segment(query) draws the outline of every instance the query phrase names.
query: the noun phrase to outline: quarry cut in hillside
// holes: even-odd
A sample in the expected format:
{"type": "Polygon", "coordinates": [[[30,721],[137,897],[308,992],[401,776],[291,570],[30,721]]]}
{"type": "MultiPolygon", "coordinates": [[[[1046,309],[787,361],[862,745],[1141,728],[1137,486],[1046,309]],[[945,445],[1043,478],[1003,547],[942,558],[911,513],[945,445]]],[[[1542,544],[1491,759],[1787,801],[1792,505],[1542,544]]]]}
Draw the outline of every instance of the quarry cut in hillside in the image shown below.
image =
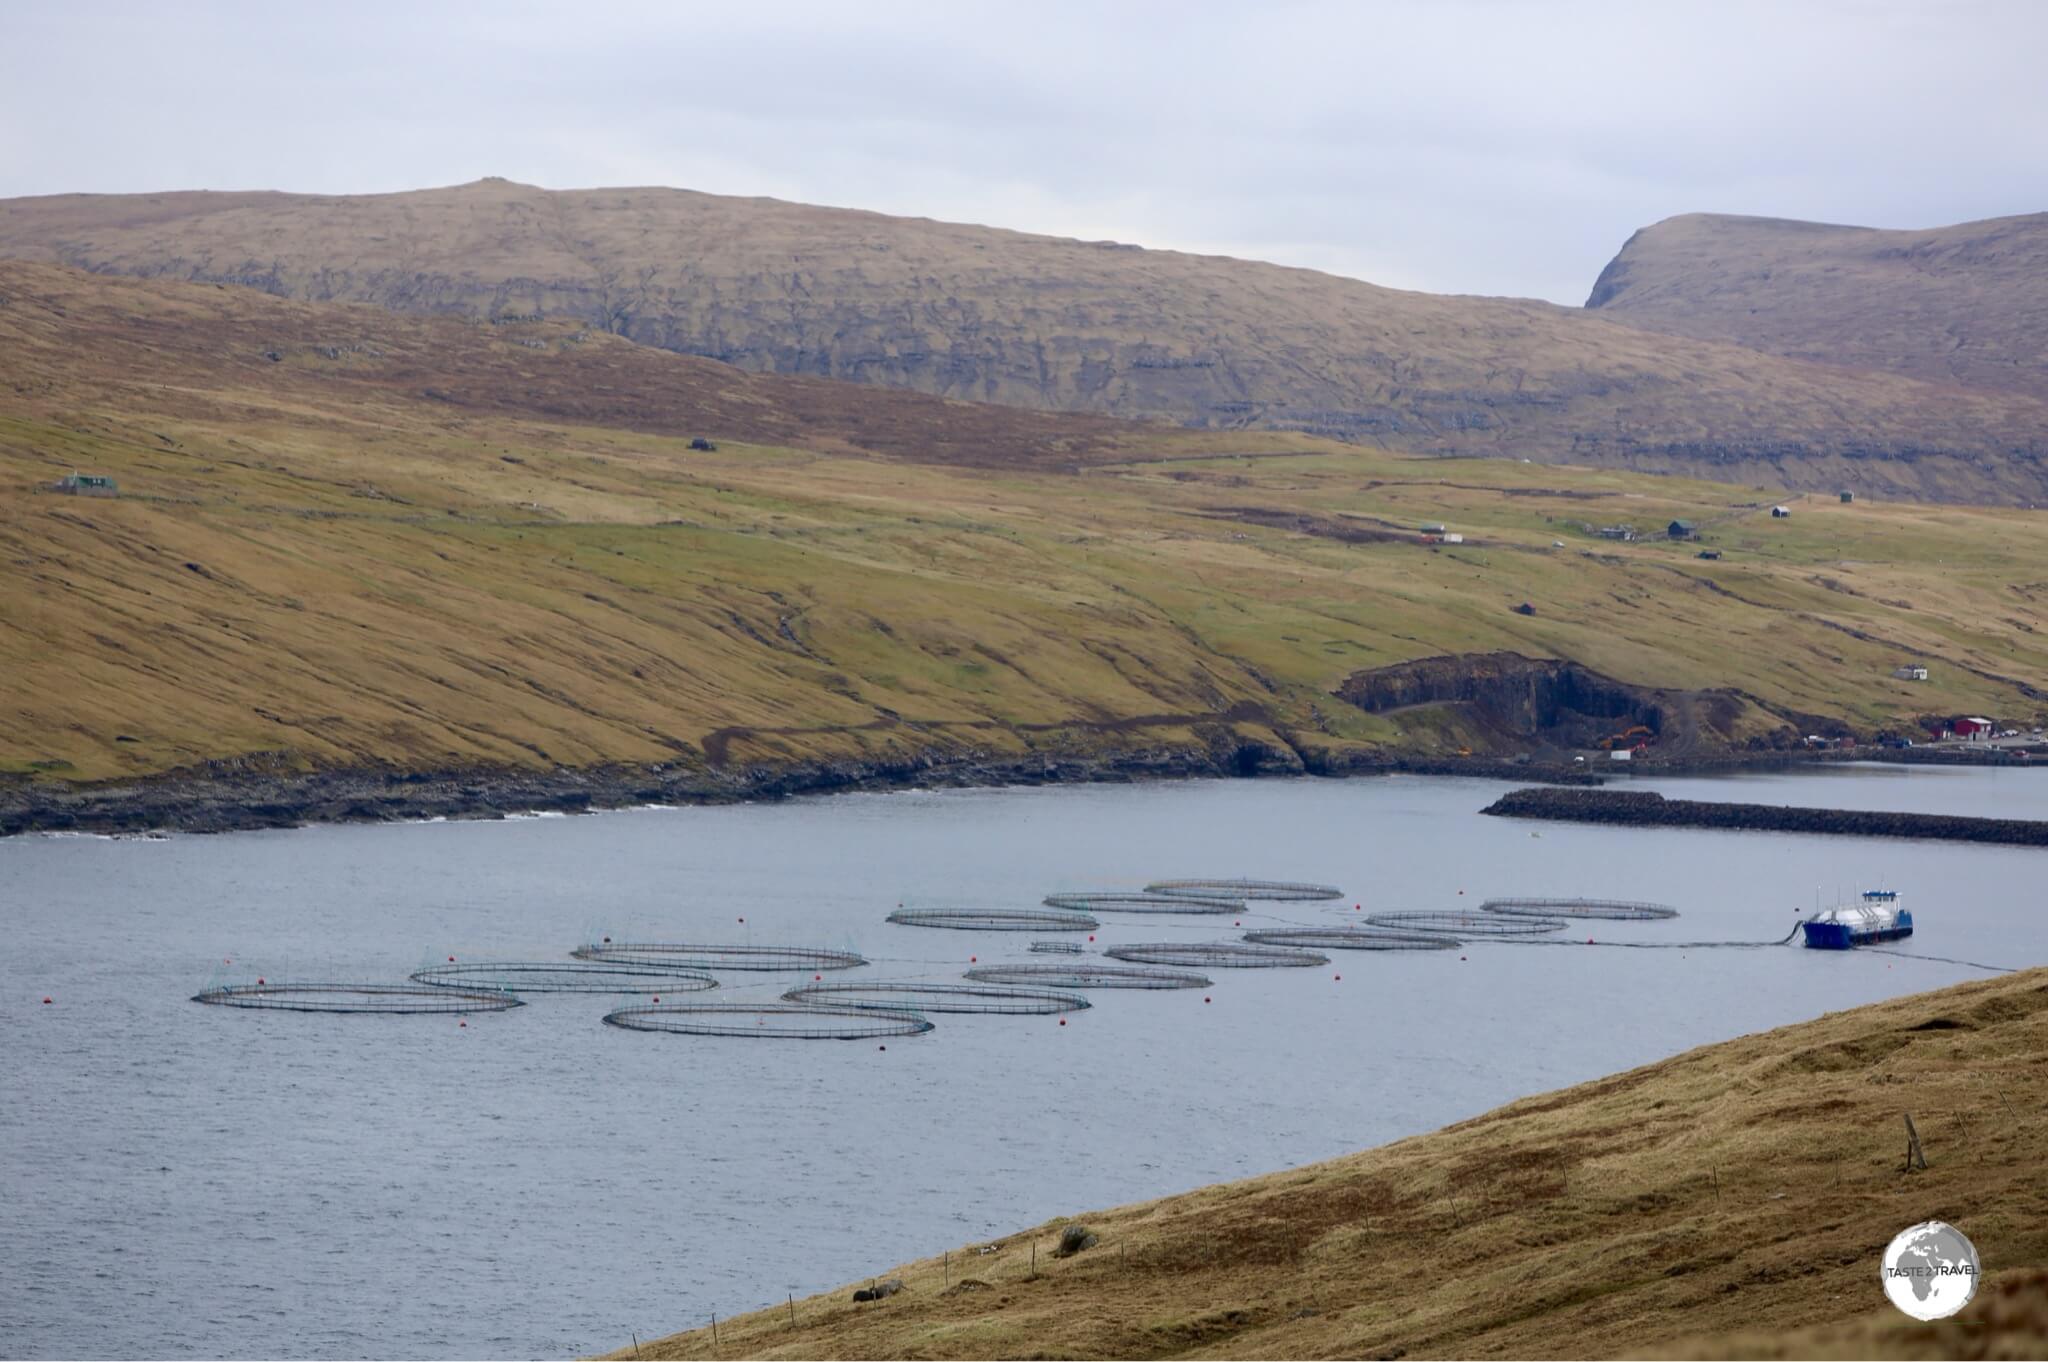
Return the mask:
{"type": "Polygon", "coordinates": [[[1626,747],[1643,740],[1665,756],[1692,756],[1736,747],[1746,717],[1757,717],[1753,704],[1732,690],[1690,691],[1633,686],[1571,661],[1497,652],[1432,657],[1354,673],[1337,688],[1336,695],[1372,714],[1395,714],[1435,707],[1452,720],[1456,736],[1488,750],[1530,750],[1551,753],[1617,744],[1626,747]]]}
{"type": "Polygon", "coordinates": [[[641,343],[758,371],[842,380],[1017,407],[1163,419],[1198,428],[1300,431],[1419,453],[1578,463],[1833,491],[1840,486],[1925,500],[2048,502],[2048,402],[2007,393],[1932,386],[1893,374],[1857,373],[1620,323],[1598,314],[1526,300],[1424,295],[1278,265],[655,187],[561,192],[487,179],[450,188],[377,196],[200,193],[19,199],[0,202],[0,254],[104,272],[236,285],[303,301],[346,301],[505,323],[564,318],[641,343]]]}

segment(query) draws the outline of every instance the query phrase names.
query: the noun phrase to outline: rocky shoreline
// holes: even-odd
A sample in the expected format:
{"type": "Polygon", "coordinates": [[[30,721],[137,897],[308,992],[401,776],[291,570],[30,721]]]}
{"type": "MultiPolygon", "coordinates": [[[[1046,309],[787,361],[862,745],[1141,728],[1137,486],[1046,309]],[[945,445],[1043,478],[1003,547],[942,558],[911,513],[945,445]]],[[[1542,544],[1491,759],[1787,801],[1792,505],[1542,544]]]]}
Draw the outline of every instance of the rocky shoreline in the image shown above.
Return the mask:
{"type": "Polygon", "coordinates": [[[1310,765],[1267,750],[1172,748],[1114,755],[1036,754],[1013,758],[966,757],[934,753],[893,761],[855,761],[717,769],[680,765],[631,765],[543,770],[498,769],[421,772],[356,768],[310,772],[220,769],[90,785],[26,782],[0,788],[0,836],[31,832],[134,833],[149,831],[208,832],[287,828],[319,823],[484,819],[539,812],[582,813],[639,806],[724,803],[834,792],[1282,775],[1442,774],[1591,783],[1594,777],[1575,771],[1540,772],[1524,764],[1480,759],[1405,759],[1368,754],[1310,765]]]}
{"type": "Polygon", "coordinates": [[[2048,822],[1899,812],[1865,811],[1668,799],[1654,792],[1547,788],[1523,788],[1508,793],[1481,812],[1497,816],[1629,826],[1684,827],[1897,838],[1919,838],[1961,842],[2048,847],[2048,822]]]}
{"type": "MultiPolygon", "coordinates": [[[[504,768],[414,771],[385,767],[308,771],[253,768],[232,762],[135,779],[85,783],[29,779],[0,784],[0,837],[40,831],[121,834],[155,831],[214,832],[288,828],[320,823],[485,819],[540,812],[580,813],[647,805],[724,803],[836,792],[1236,777],[1419,775],[1476,777],[1574,787],[1598,786],[1611,776],[1709,774],[1817,765],[1853,758],[1849,753],[1745,753],[1675,762],[1637,763],[1631,771],[1485,757],[1443,757],[1370,751],[1337,753],[1219,744],[1109,754],[1051,751],[1004,758],[931,751],[899,759],[724,767],[682,764],[624,765],[543,770],[504,768]]],[[[1912,749],[1884,754],[1883,760],[1930,764],[2027,765],[2016,759],[1912,749]]]]}

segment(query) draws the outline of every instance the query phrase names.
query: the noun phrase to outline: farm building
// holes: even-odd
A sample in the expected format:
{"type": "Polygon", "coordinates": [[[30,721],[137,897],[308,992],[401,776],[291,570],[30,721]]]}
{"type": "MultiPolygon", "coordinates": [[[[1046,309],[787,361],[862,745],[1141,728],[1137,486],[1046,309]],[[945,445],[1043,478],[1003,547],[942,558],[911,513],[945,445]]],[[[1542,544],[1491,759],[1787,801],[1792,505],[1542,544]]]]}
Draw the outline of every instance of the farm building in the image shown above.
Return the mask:
{"type": "Polygon", "coordinates": [[[1612,540],[1631,541],[1635,539],[1637,533],[1632,525],[1609,525],[1599,527],[1595,532],[1598,537],[1612,540]]]}
{"type": "Polygon", "coordinates": [[[1956,737],[1967,739],[1980,739],[1990,737],[1995,732],[1995,725],[1990,719],[1981,717],[1963,717],[1956,720],[1951,728],[1956,737]]]}
{"type": "Polygon", "coordinates": [[[1789,518],[1791,512],[1789,508],[1783,505],[1774,505],[1771,509],[1770,515],[1774,518],[1789,518]]]}
{"type": "Polygon", "coordinates": [[[78,474],[74,472],[59,480],[55,485],[55,490],[63,494],[105,497],[114,497],[119,494],[115,480],[110,476],[78,474]]]}
{"type": "Polygon", "coordinates": [[[1667,527],[1667,536],[1673,540],[1684,540],[1696,537],[1698,528],[1694,522],[1675,518],[1667,527]]]}
{"type": "Polygon", "coordinates": [[[1854,493],[1850,491],[1843,491],[1839,493],[1840,504],[1851,504],[1854,500],[1854,493]]]}
{"type": "Polygon", "coordinates": [[[1928,669],[1925,665],[1917,664],[1904,664],[1893,669],[1892,676],[1897,679],[1916,681],[1927,681],[1929,676],[1928,669]]]}

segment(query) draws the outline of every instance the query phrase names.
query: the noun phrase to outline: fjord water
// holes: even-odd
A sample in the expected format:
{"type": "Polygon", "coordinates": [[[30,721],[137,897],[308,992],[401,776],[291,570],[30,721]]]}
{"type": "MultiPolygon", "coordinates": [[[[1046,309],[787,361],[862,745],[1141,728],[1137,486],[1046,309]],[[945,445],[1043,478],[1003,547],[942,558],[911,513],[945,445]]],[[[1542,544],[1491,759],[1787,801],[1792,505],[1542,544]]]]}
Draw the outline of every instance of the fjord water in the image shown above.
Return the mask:
{"type": "MultiPolygon", "coordinates": [[[[343,827],[160,840],[28,837],[0,843],[0,1170],[0,1352],[10,1356],[560,1356],[619,1346],[1073,1213],[1303,1163],[1428,1130],[1512,1099],[1843,1007],[1985,976],[1957,960],[2021,967],[2048,959],[2039,850],[1784,835],[1535,825],[1477,816],[1505,786],[1476,780],[1392,778],[908,793],[485,823],[343,827]],[[1024,959],[1029,937],[885,926],[894,906],[1033,906],[1044,892],[1204,874],[1323,879],[1346,887],[1342,904],[1257,905],[1258,922],[1350,922],[1375,909],[1456,908],[1506,893],[1651,898],[1683,909],[1675,922],[1576,925],[1577,940],[1778,940],[1821,894],[1878,882],[1903,890],[1920,927],[1901,955],[1771,948],[1632,950],[1475,943],[1463,951],[1338,954],[1326,969],[1214,971],[1210,990],[1094,993],[1092,1010],[1056,1017],[943,1017],[928,1036],[886,1042],[774,1042],[628,1033],[598,1024],[610,998],[546,995],[511,1013],[454,1018],[266,1014],[197,1006],[188,997],[216,980],[396,980],[435,960],[555,959],[586,938],[743,941],[852,947],[876,963],[837,978],[955,979],[970,960],[1024,959]]],[[[1642,782],[1675,796],[2048,817],[2048,774],[1869,767],[1822,775],[1642,782]]],[[[1112,917],[1095,943],[1229,938],[1234,919],[1112,917]]],[[[771,998],[798,976],[724,973],[721,998],[771,998]]]]}

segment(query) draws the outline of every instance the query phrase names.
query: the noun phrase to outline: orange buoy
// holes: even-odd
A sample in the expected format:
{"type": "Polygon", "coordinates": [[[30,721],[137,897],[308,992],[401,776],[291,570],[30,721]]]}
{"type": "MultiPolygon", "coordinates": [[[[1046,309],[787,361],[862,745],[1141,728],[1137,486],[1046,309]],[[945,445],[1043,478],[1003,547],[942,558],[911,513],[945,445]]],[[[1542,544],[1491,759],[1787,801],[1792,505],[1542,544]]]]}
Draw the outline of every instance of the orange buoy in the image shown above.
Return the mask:
{"type": "Polygon", "coordinates": [[[652,1000],[653,1002],[658,1004],[660,1001],[659,995],[653,995],[652,1000]]]}
{"type": "Polygon", "coordinates": [[[886,1051],[886,1044],[877,1046],[879,1051],[886,1051]]]}
{"type": "Polygon", "coordinates": [[[1058,1024],[1062,1027],[1066,1026],[1067,1022],[1065,1018],[1060,1018],[1058,1024]]]}
{"type": "Polygon", "coordinates": [[[447,957],[448,962],[452,963],[455,962],[455,958],[452,954],[447,957]]]}
{"type": "Polygon", "coordinates": [[[1205,995],[1204,1001],[1205,1005],[1211,1002],[1213,1000],[1209,997],[1205,995]]]}
{"type": "Polygon", "coordinates": [[[258,982],[258,986],[264,986],[267,984],[267,980],[263,977],[259,977],[258,982]]]}
{"type": "Polygon", "coordinates": [[[1335,981],[1341,982],[1342,977],[1340,973],[1334,976],[1335,981]]]}
{"type": "Polygon", "coordinates": [[[459,1027],[466,1028],[466,1020],[458,1022],[459,1027]]]}
{"type": "Polygon", "coordinates": [[[42,1000],[43,1005],[52,1005],[53,999],[49,996],[45,996],[42,1000]]]}

